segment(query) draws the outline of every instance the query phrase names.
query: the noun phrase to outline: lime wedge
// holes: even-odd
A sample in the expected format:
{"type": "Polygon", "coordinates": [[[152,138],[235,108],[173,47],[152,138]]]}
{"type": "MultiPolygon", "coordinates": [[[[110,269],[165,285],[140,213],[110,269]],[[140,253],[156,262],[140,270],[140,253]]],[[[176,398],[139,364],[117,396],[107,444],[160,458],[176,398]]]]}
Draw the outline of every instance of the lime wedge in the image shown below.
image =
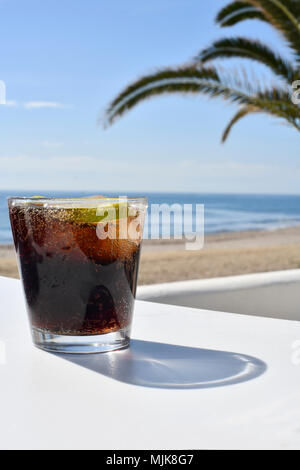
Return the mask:
{"type": "Polygon", "coordinates": [[[128,203],[116,203],[112,204],[102,204],[95,208],[74,208],[62,209],[67,212],[67,219],[72,222],[81,224],[86,223],[90,223],[95,224],[100,222],[103,220],[106,222],[114,221],[118,220],[122,218],[127,218],[129,211],[128,203]]]}

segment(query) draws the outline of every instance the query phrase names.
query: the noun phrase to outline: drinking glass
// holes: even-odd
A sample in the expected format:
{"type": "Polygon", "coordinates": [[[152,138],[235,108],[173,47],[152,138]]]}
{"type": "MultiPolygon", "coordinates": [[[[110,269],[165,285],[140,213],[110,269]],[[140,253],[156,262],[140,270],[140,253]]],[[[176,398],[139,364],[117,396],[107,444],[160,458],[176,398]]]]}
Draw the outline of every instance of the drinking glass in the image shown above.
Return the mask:
{"type": "Polygon", "coordinates": [[[37,347],[50,351],[69,353],[90,353],[110,351],[128,347],[129,343],[137,281],[139,260],[147,202],[146,198],[109,198],[99,197],[68,199],[45,198],[39,197],[25,198],[15,197],[8,200],[10,218],[20,274],[24,289],[27,309],[31,326],[33,341],[37,347]]]}

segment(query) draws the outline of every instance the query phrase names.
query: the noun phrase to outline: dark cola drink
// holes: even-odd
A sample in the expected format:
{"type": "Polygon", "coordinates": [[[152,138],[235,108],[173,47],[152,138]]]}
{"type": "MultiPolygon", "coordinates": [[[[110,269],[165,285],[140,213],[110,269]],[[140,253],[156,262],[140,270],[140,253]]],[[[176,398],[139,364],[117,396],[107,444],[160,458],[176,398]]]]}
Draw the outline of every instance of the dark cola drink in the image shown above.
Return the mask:
{"type": "Polygon", "coordinates": [[[145,199],[125,200],[99,199],[59,200],[36,198],[27,199],[16,198],[9,200],[10,218],[19,265],[20,274],[23,284],[28,312],[36,345],[45,349],[64,352],[100,352],[128,346],[136,289],[140,250],[146,204],[145,199]]]}

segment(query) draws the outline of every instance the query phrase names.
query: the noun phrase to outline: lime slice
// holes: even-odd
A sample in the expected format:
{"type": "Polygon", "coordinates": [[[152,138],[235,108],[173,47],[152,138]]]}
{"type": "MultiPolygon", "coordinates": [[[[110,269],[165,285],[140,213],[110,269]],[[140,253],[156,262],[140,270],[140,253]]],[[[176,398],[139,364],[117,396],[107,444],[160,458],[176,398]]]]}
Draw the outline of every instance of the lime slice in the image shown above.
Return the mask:
{"type": "MultiPolygon", "coordinates": [[[[43,196],[33,196],[29,199],[45,199],[45,197],[43,196]]],[[[38,207],[42,207],[43,205],[43,203],[41,203],[35,202],[34,205],[38,207]]],[[[30,202],[27,202],[27,205],[30,205],[30,202]]]]}
{"type": "Polygon", "coordinates": [[[95,208],[78,208],[62,209],[67,212],[67,219],[72,222],[81,224],[86,223],[95,224],[100,222],[103,220],[106,222],[115,221],[123,218],[127,218],[129,213],[129,208],[128,203],[116,203],[112,204],[102,204],[95,208]]]}

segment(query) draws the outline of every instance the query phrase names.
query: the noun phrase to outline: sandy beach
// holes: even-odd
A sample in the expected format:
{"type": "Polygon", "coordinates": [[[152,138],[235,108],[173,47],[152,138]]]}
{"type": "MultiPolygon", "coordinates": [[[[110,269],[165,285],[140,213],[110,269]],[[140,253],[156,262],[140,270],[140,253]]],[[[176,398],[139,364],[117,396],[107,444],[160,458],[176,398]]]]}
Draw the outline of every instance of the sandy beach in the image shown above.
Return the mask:
{"type": "MultiPolygon", "coordinates": [[[[140,267],[139,284],[141,285],[192,279],[208,278],[278,270],[295,269],[300,268],[300,227],[294,227],[263,232],[249,232],[227,233],[206,236],[204,249],[200,251],[186,251],[184,242],[178,241],[154,241],[148,240],[144,241],[140,267]]],[[[11,245],[1,245],[0,250],[0,275],[19,278],[14,250],[11,245]]]]}

